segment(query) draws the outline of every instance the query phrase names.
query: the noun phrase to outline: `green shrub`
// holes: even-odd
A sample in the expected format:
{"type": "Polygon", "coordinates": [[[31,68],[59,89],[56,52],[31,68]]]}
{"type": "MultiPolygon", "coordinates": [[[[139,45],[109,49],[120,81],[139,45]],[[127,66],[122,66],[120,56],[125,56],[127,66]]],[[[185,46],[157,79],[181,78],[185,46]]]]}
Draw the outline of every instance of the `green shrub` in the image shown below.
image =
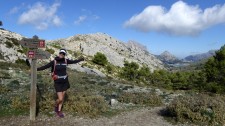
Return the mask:
{"type": "Polygon", "coordinates": [[[18,40],[14,38],[10,38],[10,39],[14,45],[19,46],[19,41],[18,40]]]}
{"type": "Polygon", "coordinates": [[[113,66],[110,64],[109,63],[106,67],[107,72],[110,74],[112,74],[113,70],[113,66]]]}
{"type": "Polygon", "coordinates": [[[11,89],[18,89],[20,85],[20,84],[18,80],[14,80],[12,81],[8,84],[6,85],[11,89]]]}
{"type": "Polygon", "coordinates": [[[23,50],[19,50],[21,49],[17,50],[17,52],[24,53],[23,50]]]}
{"type": "Polygon", "coordinates": [[[5,71],[1,71],[0,74],[0,78],[5,79],[10,79],[11,77],[9,73],[5,71]]]}
{"type": "Polygon", "coordinates": [[[4,54],[3,56],[2,52],[0,52],[0,59],[4,59],[4,54]]]}
{"type": "Polygon", "coordinates": [[[12,48],[13,46],[13,44],[11,42],[7,41],[5,43],[7,48],[12,48]]]}
{"type": "MultiPolygon", "coordinates": [[[[4,85],[0,84],[0,94],[6,93],[10,91],[10,89],[4,85]]],[[[3,97],[0,97],[1,101],[0,99],[1,102],[3,97]]],[[[2,105],[1,103],[0,106],[2,105]]]]}
{"type": "Polygon", "coordinates": [[[124,61],[124,68],[123,66],[122,71],[120,75],[122,75],[120,76],[129,80],[133,80],[137,79],[138,75],[138,73],[139,65],[137,63],[133,62],[129,63],[128,61],[124,61]]]}
{"type": "Polygon", "coordinates": [[[76,41],[82,41],[83,39],[78,36],[77,36],[73,39],[76,41]]]}
{"type": "Polygon", "coordinates": [[[213,90],[218,87],[221,87],[223,89],[222,92],[225,92],[225,84],[224,86],[225,80],[225,66],[224,68],[225,64],[225,45],[221,47],[220,50],[217,51],[215,56],[209,59],[206,63],[204,67],[204,71],[206,75],[207,79],[207,82],[212,83],[214,83],[214,85],[209,86],[210,90],[213,88],[214,88],[213,90]]]}
{"type": "Polygon", "coordinates": [[[143,68],[142,66],[138,72],[139,79],[140,78],[144,78],[149,77],[150,73],[150,71],[149,67],[148,67],[144,65],[143,68]]]}
{"type": "MultiPolygon", "coordinates": [[[[0,108],[4,109],[5,108],[10,108],[10,106],[12,103],[11,99],[8,97],[0,97],[0,108]]],[[[1,90],[1,89],[0,88],[0,90],[1,90]]]]}
{"type": "Polygon", "coordinates": [[[53,47],[57,49],[61,49],[62,47],[58,44],[52,44],[52,48],[53,47]]]}
{"type": "Polygon", "coordinates": [[[214,93],[224,94],[225,92],[225,86],[217,84],[216,82],[210,82],[208,83],[207,83],[205,87],[204,87],[206,91],[214,93]]]}
{"type": "MultiPolygon", "coordinates": [[[[0,69],[8,70],[10,67],[13,68],[25,69],[30,68],[26,65],[25,64],[26,61],[24,60],[22,61],[17,61],[18,63],[5,62],[1,62],[0,60],[0,69]],[[21,63],[23,64],[20,64],[21,63]]],[[[3,73],[7,75],[8,77],[9,74],[5,72],[0,72],[1,73],[3,73]]]]}
{"type": "Polygon", "coordinates": [[[83,54],[79,51],[75,51],[73,54],[71,51],[71,55],[72,53],[74,57],[78,57],[82,55],[83,54]]]}
{"type": "Polygon", "coordinates": [[[108,62],[107,58],[103,53],[97,52],[94,56],[94,57],[92,61],[97,64],[100,65],[105,66],[108,62]]]}
{"type": "Polygon", "coordinates": [[[26,61],[22,59],[18,58],[15,62],[15,63],[20,64],[26,64],[26,61]]]}
{"type": "Polygon", "coordinates": [[[46,51],[50,53],[50,54],[54,54],[55,52],[56,51],[50,48],[46,47],[46,51]]]}
{"type": "Polygon", "coordinates": [[[100,96],[90,96],[75,95],[71,96],[70,96],[68,101],[64,103],[66,104],[64,105],[66,110],[71,112],[72,113],[76,115],[85,115],[91,117],[95,117],[104,113],[105,112],[106,112],[108,106],[107,105],[104,99],[104,97],[100,96]]]}
{"type": "Polygon", "coordinates": [[[177,122],[183,122],[181,123],[190,122],[202,125],[225,125],[225,97],[223,96],[215,95],[217,96],[212,96],[201,94],[193,94],[195,95],[185,96],[181,96],[175,99],[167,108],[167,116],[174,118],[177,122]]]}
{"type": "Polygon", "coordinates": [[[12,101],[11,108],[13,109],[28,110],[30,108],[30,104],[29,99],[28,97],[23,97],[17,96],[13,98],[12,101]]]}
{"type": "Polygon", "coordinates": [[[119,101],[125,103],[132,103],[141,105],[154,106],[158,106],[162,105],[162,101],[161,97],[157,96],[156,94],[150,93],[142,93],[136,92],[138,93],[127,92],[122,93],[119,97],[118,100],[119,101]]]}
{"type": "Polygon", "coordinates": [[[68,53],[71,54],[74,52],[71,50],[67,50],[68,53]]]}
{"type": "Polygon", "coordinates": [[[19,52],[25,54],[26,54],[28,50],[28,48],[22,47],[23,48],[16,51],[19,52]]]}

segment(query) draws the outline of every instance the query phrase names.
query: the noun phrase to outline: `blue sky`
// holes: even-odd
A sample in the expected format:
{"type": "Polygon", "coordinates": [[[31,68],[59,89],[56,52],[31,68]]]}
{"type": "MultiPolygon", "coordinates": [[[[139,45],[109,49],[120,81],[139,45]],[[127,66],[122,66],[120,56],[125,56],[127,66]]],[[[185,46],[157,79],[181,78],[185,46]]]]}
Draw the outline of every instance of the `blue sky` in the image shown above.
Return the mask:
{"type": "Polygon", "coordinates": [[[159,54],[166,50],[181,58],[188,55],[206,52],[212,49],[218,49],[225,44],[225,0],[186,0],[182,1],[172,0],[47,0],[1,0],[0,8],[0,18],[3,22],[3,28],[13,31],[28,37],[32,37],[33,35],[37,35],[41,38],[48,40],[64,38],[78,34],[84,34],[100,32],[105,33],[125,42],[132,40],[136,41],[146,46],[151,53],[155,54],[159,54]]]}

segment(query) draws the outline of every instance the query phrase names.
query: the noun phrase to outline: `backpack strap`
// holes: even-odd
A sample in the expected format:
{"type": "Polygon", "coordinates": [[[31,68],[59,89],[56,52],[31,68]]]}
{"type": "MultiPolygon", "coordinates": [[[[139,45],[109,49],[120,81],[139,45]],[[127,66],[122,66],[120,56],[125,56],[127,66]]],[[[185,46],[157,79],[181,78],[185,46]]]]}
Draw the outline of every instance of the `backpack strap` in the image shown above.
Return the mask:
{"type": "Polygon", "coordinates": [[[68,64],[67,63],[67,59],[65,57],[65,62],[67,66],[68,64]]]}
{"type": "Polygon", "coordinates": [[[52,74],[53,73],[54,74],[55,73],[55,69],[57,61],[55,59],[54,62],[54,66],[52,74]]]}

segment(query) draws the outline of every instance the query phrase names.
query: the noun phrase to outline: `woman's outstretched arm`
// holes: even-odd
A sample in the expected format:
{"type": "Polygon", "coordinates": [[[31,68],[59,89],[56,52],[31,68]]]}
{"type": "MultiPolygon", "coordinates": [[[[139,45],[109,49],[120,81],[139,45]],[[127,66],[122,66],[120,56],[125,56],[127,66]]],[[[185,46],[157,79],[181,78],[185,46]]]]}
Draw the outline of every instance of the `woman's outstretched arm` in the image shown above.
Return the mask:
{"type": "Polygon", "coordinates": [[[37,68],[37,72],[38,71],[44,70],[54,65],[54,61],[51,61],[51,62],[41,67],[37,68]]]}
{"type": "Polygon", "coordinates": [[[71,60],[67,59],[67,64],[74,64],[78,63],[85,60],[84,59],[83,57],[81,58],[80,58],[76,60],[71,60]]]}

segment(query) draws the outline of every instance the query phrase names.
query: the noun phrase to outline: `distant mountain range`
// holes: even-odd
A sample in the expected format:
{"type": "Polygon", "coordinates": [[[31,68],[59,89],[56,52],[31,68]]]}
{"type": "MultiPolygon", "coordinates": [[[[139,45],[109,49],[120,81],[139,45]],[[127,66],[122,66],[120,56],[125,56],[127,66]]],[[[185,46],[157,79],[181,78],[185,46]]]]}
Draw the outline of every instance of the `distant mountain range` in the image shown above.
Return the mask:
{"type": "Polygon", "coordinates": [[[184,61],[195,62],[203,60],[211,57],[215,55],[216,50],[212,50],[208,51],[209,52],[199,54],[193,55],[188,56],[184,58],[184,61]]]}
{"type": "Polygon", "coordinates": [[[170,67],[172,66],[173,67],[187,66],[188,65],[191,63],[195,63],[209,58],[215,55],[216,50],[212,50],[208,51],[209,52],[199,54],[193,55],[188,56],[183,59],[179,59],[175,56],[169,52],[168,51],[164,51],[162,54],[158,55],[156,55],[157,58],[161,60],[164,64],[170,67]]]}

